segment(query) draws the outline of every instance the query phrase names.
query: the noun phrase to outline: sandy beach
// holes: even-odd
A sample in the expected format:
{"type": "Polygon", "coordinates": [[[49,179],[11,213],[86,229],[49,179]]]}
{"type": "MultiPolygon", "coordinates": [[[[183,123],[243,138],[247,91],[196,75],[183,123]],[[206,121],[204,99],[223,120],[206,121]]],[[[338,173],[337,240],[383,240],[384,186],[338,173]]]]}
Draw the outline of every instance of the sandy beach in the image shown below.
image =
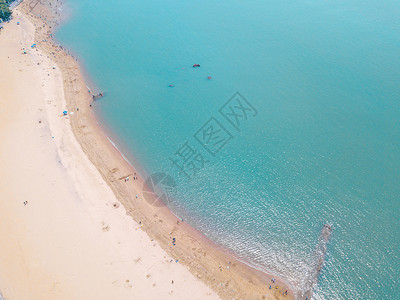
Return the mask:
{"type": "Polygon", "coordinates": [[[54,1],[51,7],[38,1],[24,1],[14,11],[14,19],[5,25],[0,34],[0,170],[0,291],[5,299],[229,299],[293,299],[293,295],[286,283],[278,279],[273,283],[272,276],[249,267],[213,243],[187,224],[178,220],[166,207],[151,205],[143,196],[143,179],[124,181],[127,176],[132,177],[136,172],[109,141],[93,115],[90,105],[95,105],[88,91],[77,61],[62,48],[52,43],[52,28],[59,17],[56,12],[58,1],[54,1]],[[69,111],[64,117],[62,111],[69,111]],[[171,242],[175,237],[176,245],[171,242]],[[282,295],[287,290],[289,295],[282,295]]]}

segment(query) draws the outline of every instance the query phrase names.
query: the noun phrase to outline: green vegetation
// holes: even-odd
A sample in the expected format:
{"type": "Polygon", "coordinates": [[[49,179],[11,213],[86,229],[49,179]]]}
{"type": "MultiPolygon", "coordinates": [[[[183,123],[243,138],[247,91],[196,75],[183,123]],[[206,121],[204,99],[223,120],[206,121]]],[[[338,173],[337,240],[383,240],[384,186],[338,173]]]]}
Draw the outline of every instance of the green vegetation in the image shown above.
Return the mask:
{"type": "Polygon", "coordinates": [[[9,4],[15,0],[0,0],[0,20],[4,20],[2,21],[8,20],[11,16],[12,13],[9,8],[9,4]]]}

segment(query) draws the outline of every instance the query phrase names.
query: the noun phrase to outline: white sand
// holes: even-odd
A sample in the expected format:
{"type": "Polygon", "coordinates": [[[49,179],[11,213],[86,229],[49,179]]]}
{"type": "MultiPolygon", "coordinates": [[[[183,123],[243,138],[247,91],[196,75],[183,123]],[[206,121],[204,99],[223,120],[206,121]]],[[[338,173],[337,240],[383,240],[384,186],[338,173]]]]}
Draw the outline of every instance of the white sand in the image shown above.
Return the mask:
{"type": "Polygon", "coordinates": [[[70,299],[211,299],[218,298],[214,292],[191,274],[185,267],[171,259],[157,243],[152,241],[126,213],[122,205],[117,208],[113,206],[117,200],[94,166],[90,162],[77,142],[71,130],[68,117],[59,117],[65,106],[62,75],[57,66],[53,69],[54,63],[29,46],[33,43],[34,26],[19,13],[14,20],[0,33],[0,287],[4,299],[70,299]],[[28,54],[22,55],[21,47],[27,49],[28,54]],[[21,22],[20,26],[15,25],[17,21],[21,22]]]}

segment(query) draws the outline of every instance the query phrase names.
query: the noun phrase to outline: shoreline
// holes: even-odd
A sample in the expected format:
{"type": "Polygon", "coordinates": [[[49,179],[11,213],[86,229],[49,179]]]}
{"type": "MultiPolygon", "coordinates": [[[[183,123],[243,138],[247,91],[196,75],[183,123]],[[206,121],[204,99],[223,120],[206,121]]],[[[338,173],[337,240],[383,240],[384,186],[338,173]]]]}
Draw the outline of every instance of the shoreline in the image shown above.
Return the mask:
{"type": "MultiPolygon", "coordinates": [[[[154,207],[145,203],[141,203],[135,207],[135,200],[133,195],[137,194],[143,199],[141,191],[145,181],[140,177],[134,186],[124,187],[118,186],[124,174],[135,173],[135,168],[124,156],[115,145],[113,145],[105,130],[96,118],[94,111],[90,109],[82,112],[90,114],[80,119],[75,116],[71,118],[71,126],[75,136],[88,158],[98,170],[127,212],[134,220],[138,222],[144,218],[150,223],[154,217],[154,207]],[[98,152],[95,153],[88,151],[92,144],[86,140],[87,135],[79,130],[82,125],[87,127],[93,129],[91,138],[99,142],[99,148],[107,149],[106,153],[117,158],[118,162],[112,161],[115,165],[119,165],[120,169],[116,172],[106,163],[112,163],[106,161],[101,158],[98,152]],[[138,208],[139,212],[133,210],[138,208]],[[125,201],[124,197],[129,199],[125,201]],[[97,154],[96,158],[93,154],[97,154]]],[[[221,252],[222,256],[229,255],[226,259],[220,257],[220,261],[225,261],[225,265],[228,266],[230,261],[237,261],[242,268],[241,272],[246,273],[247,278],[256,281],[260,284],[256,289],[257,284],[250,289],[257,290],[255,297],[271,294],[266,286],[271,282],[271,278],[276,277],[250,266],[247,262],[239,261],[230,250],[224,248],[207,238],[200,232],[196,229],[185,223],[179,223],[185,227],[182,231],[187,231],[200,240],[209,247],[217,251],[221,252]]],[[[179,256],[187,255],[187,253],[178,254],[172,249],[170,239],[163,238],[164,234],[168,234],[169,230],[161,230],[143,225],[142,229],[152,238],[160,242],[162,248],[172,256],[176,255],[177,259],[182,260],[179,256]]],[[[80,92],[84,95],[86,84],[85,78],[78,61],[70,52],[66,55],[63,50],[60,54],[68,61],[68,58],[72,58],[71,64],[76,64],[80,72],[74,76],[79,77],[81,88],[80,92]]],[[[156,210],[172,225],[172,232],[178,229],[175,224],[178,219],[166,206],[156,210]]],[[[283,291],[288,290],[289,295],[282,298],[289,299],[293,296],[290,285],[283,280],[279,279],[275,285],[281,287],[278,293],[273,293],[276,299],[280,299],[283,291]]],[[[66,82],[64,80],[64,88],[68,108],[74,107],[80,105],[79,101],[74,101],[73,96],[67,91],[76,89],[68,89],[66,82]],[[67,97],[69,93],[71,97],[67,97]]],[[[212,281],[202,280],[215,290],[215,285],[212,281]]],[[[94,103],[87,93],[87,95],[86,103],[94,103]]],[[[220,288],[217,283],[217,292],[221,297],[220,288]]],[[[191,263],[183,263],[190,268],[191,263]]],[[[215,262],[216,271],[219,265],[215,262]]],[[[191,271],[195,275],[199,275],[195,272],[191,271]]],[[[64,71],[62,65],[60,70],[64,71]]],[[[250,296],[245,293],[241,295],[250,296]]],[[[64,58],[56,57],[61,60],[64,58]]],[[[230,299],[227,294],[225,297],[230,299]]]]}
{"type": "Polygon", "coordinates": [[[172,258],[129,217],[122,206],[115,206],[118,201],[95,167],[83,152],[72,132],[69,122],[70,115],[64,116],[61,112],[66,109],[62,70],[40,50],[30,47],[34,41],[34,26],[18,9],[13,20],[0,35],[0,62],[4,71],[0,77],[0,166],[0,234],[2,241],[0,252],[0,281],[1,291],[5,299],[69,299],[157,299],[160,294],[167,299],[181,298],[190,293],[197,299],[218,299],[217,294],[191,275],[182,264],[172,263],[172,258]],[[23,46],[28,50],[23,54],[23,46]]]}
{"type": "MultiPolygon", "coordinates": [[[[125,159],[123,155],[107,136],[106,132],[98,122],[93,111],[89,106],[92,102],[91,96],[88,92],[85,80],[77,60],[51,42],[43,42],[53,30],[44,32],[41,25],[44,21],[34,16],[30,10],[30,3],[23,2],[17,7],[35,26],[35,39],[40,50],[47,54],[61,70],[64,80],[64,93],[68,111],[76,112],[78,107],[80,112],[69,116],[70,125],[74,135],[83,151],[111,189],[117,199],[124,207],[128,215],[138,222],[150,238],[156,240],[164,251],[172,257],[185,265],[194,276],[210,287],[223,299],[293,299],[293,294],[288,283],[278,279],[275,285],[280,287],[272,290],[268,289],[272,276],[254,268],[236,258],[229,250],[223,248],[207,238],[194,228],[183,222],[178,223],[179,219],[166,207],[154,207],[144,200],[142,189],[144,182],[142,178],[125,182],[123,178],[136,173],[135,168],[125,159]],[[173,247],[171,241],[173,235],[177,240],[177,245],[173,247]],[[286,296],[281,295],[286,289],[290,294],[286,296]]],[[[35,8],[37,9],[42,4],[37,2],[35,8]]],[[[51,18],[49,10],[47,18],[51,18]]],[[[47,9],[42,7],[43,13],[47,9]]]]}

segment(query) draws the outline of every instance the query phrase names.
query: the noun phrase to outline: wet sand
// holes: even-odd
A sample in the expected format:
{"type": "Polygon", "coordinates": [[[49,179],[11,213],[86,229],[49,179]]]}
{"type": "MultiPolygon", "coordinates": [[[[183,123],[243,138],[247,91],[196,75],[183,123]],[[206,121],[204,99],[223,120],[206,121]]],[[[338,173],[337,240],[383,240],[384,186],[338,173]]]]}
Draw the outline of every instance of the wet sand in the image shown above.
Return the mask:
{"type": "Polygon", "coordinates": [[[129,299],[133,297],[151,299],[169,298],[196,299],[220,298],[227,299],[294,299],[287,285],[278,279],[272,284],[270,275],[256,270],[237,260],[232,254],[213,243],[187,224],[180,221],[164,206],[156,207],[143,197],[143,179],[131,180],[136,171],[111,144],[98,124],[91,110],[92,100],[77,62],[68,52],[52,43],[52,28],[59,19],[58,1],[52,1],[51,9],[38,1],[24,1],[15,12],[15,18],[0,35],[1,62],[12,76],[0,75],[0,137],[3,141],[0,147],[1,178],[0,201],[1,242],[6,244],[0,259],[0,288],[5,299],[110,299],[129,299]],[[59,116],[63,110],[74,113],[66,116],[59,116]],[[28,54],[21,54],[24,46],[28,54]],[[35,42],[38,48],[29,48],[35,42]],[[282,295],[286,289],[290,295],[282,295]],[[174,237],[177,245],[171,244],[174,237]],[[130,181],[124,180],[129,175],[130,181]]]}

